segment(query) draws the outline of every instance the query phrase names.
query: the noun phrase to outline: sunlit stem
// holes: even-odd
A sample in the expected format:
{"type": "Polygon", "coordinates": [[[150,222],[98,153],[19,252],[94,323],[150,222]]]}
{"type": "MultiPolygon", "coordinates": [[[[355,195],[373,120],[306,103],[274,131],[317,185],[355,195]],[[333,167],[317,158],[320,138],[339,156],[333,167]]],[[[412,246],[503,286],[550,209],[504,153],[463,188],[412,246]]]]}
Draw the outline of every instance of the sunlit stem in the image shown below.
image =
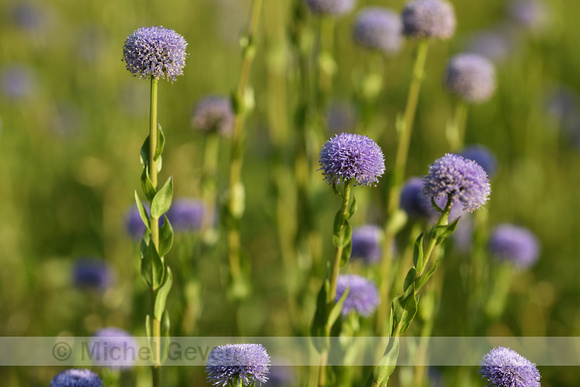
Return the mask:
{"type": "Polygon", "coordinates": [[[458,100],[455,109],[454,118],[453,122],[448,129],[448,133],[447,134],[451,152],[456,152],[462,149],[464,145],[465,137],[465,130],[468,106],[466,102],[462,100],[458,100]]]}

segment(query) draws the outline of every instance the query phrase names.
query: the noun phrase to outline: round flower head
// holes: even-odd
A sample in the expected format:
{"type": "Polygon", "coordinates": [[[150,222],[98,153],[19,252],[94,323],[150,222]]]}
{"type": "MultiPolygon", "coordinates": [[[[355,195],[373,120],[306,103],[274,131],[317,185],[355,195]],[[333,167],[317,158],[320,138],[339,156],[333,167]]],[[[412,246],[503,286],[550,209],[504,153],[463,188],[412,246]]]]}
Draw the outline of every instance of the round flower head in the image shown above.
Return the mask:
{"type": "Polygon", "coordinates": [[[307,4],[313,13],[317,14],[326,15],[334,15],[339,16],[347,13],[351,11],[355,4],[355,0],[306,0],[307,4]]]}
{"type": "Polygon", "coordinates": [[[508,5],[508,15],[517,23],[528,29],[536,29],[545,27],[546,24],[549,18],[547,10],[544,3],[539,0],[512,0],[508,5]]]}
{"type": "Polygon", "coordinates": [[[489,60],[482,56],[475,54],[459,54],[450,59],[447,66],[445,77],[445,85],[449,91],[455,94],[465,101],[472,103],[476,103],[485,101],[489,99],[495,90],[495,70],[493,65],[489,60]]]}
{"type": "Polygon", "coordinates": [[[88,288],[103,291],[109,287],[113,282],[113,272],[107,263],[103,260],[92,258],[81,258],[75,262],[72,275],[74,285],[79,288],[88,288]]]}
{"type": "Polygon", "coordinates": [[[369,185],[376,184],[379,178],[384,172],[384,156],[379,146],[372,140],[366,136],[355,134],[342,133],[336,135],[326,142],[320,152],[319,157],[319,163],[326,181],[330,184],[339,184],[348,181],[352,179],[356,179],[356,185],[369,185]]]}
{"type": "Polygon", "coordinates": [[[50,383],[50,387],[103,387],[103,383],[97,374],[87,369],[69,369],[64,371],[63,371],[54,377],[50,383]]]}
{"type": "Polygon", "coordinates": [[[135,355],[138,350],[137,345],[133,337],[127,332],[119,328],[111,327],[98,330],[93,336],[90,341],[89,346],[92,352],[91,359],[96,366],[103,366],[112,369],[127,370],[133,367],[136,360],[135,355]]]}
{"type": "Polygon", "coordinates": [[[147,78],[152,77],[156,79],[164,78],[172,82],[176,79],[176,77],[183,74],[183,69],[185,66],[185,60],[187,55],[185,51],[187,43],[183,37],[170,29],[155,26],[153,27],[143,27],[130,34],[125,42],[123,49],[123,54],[127,69],[135,76],[139,78],[147,78]]]}
{"type": "Polygon", "coordinates": [[[509,262],[518,267],[525,268],[532,266],[538,259],[540,247],[539,243],[534,234],[527,229],[509,224],[502,224],[493,229],[488,242],[488,247],[491,253],[499,260],[509,262]]]}
{"type": "Polygon", "coordinates": [[[493,153],[486,147],[482,145],[471,145],[466,147],[461,151],[460,155],[467,159],[472,160],[479,164],[485,171],[489,177],[494,175],[497,169],[497,161],[493,153]]]}
{"type": "Polygon", "coordinates": [[[4,95],[10,99],[15,100],[19,100],[24,99],[34,94],[36,87],[36,81],[33,72],[28,67],[21,65],[10,65],[3,67],[0,73],[0,84],[4,95]]]}
{"type": "Polygon", "coordinates": [[[364,9],[358,13],[353,30],[353,38],[356,43],[363,47],[381,51],[386,54],[393,54],[399,51],[402,41],[402,24],[400,16],[389,10],[377,7],[370,7],[364,9]]]}
{"type": "Polygon", "coordinates": [[[349,292],[345,300],[341,311],[343,316],[347,316],[351,311],[355,311],[363,317],[368,317],[375,311],[379,303],[379,296],[377,287],[373,282],[361,276],[352,274],[338,276],[335,302],[338,301],[348,287],[349,288],[349,292]]]}
{"type": "Polygon", "coordinates": [[[516,352],[508,348],[499,346],[493,349],[483,357],[479,373],[483,379],[487,379],[488,387],[540,387],[540,374],[536,367],[536,365],[516,352]]]}
{"type": "Polygon", "coordinates": [[[264,383],[268,380],[267,375],[269,371],[270,358],[265,348],[259,344],[228,344],[213,348],[210,352],[208,358],[206,365],[207,378],[213,385],[224,386],[230,384],[238,386],[238,381],[243,386],[254,386],[255,382],[264,383]]]}
{"type": "Polygon", "coordinates": [[[494,62],[499,62],[505,59],[514,51],[513,47],[515,43],[511,31],[507,28],[497,27],[497,28],[479,32],[468,39],[466,47],[466,51],[480,55],[494,62]]]}
{"type": "Polygon", "coordinates": [[[454,208],[457,204],[461,204],[464,210],[468,212],[472,212],[483,206],[486,202],[490,193],[490,187],[487,175],[482,167],[474,161],[465,159],[461,156],[454,154],[447,154],[441,158],[436,160],[429,168],[429,174],[424,177],[424,192],[427,197],[436,199],[440,197],[454,200],[454,208]]]}
{"type": "Polygon", "coordinates": [[[204,206],[202,202],[196,199],[182,198],[174,201],[166,215],[175,231],[180,232],[196,231],[201,228],[204,214],[204,206]]]}
{"type": "Polygon", "coordinates": [[[191,122],[193,127],[209,132],[215,132],[227,137],[232,135],[234,123],[234,114],[230,100],[224,97],[215,96],[211,96],[203,99],[197,104],[194,110],[191,122]]]}
{"type": "Polygon", "coordinates": [[[353,230],[352,237],[352,247],[351,258],[360,258],[367,264],[374,263],[381,259],[382,252],[381,245],[382,231],[378,226],[372,225],[364,225],[353,230]]]}
{"type": "Polygon", "coordinates": [[[451,4],[442,0],[413,0],[405,5],[402,14],[403,30],[403,34],[408,37],[419,38],[433,38],[448,39],[455,33],[456,22],[454,10],[451,4]]]}
{"type": "Polygon", "coordinates": [[[438,214],[433,207],[429,198],[423,193],[423,179],[419,177],[411,177],[402,188],[400,195],[400,207],[406,212],[409,217],[421,219],[429,219],[438,214]]]}

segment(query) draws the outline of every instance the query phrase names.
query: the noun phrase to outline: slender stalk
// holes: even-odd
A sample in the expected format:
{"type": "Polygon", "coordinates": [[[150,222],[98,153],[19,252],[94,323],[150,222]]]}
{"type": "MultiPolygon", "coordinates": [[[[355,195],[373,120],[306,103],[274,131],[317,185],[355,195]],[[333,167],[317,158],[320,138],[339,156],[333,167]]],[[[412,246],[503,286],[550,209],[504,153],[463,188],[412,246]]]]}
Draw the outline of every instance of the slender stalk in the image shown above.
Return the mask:
{"type": "Polygon", "coordinates": [[[215,221],[214,211],[216,204],[216,175],[219,152],[219,134],[210,131],[205,137],[203,173],[202,182],[201,181],[203,200],[206,210],[203,215],[201,234],[204,242],[209,242],[210,237],[215,221]]]}
{"type": "Polygon", "coordinates": [[[450,148],[451,152],[457,152],[463,147],[465,139],[465,130],[467,114],[467,110],[468,106],[466,102],[462,100],[458,100],[456,106],[455,105],[454,122],[449,126],[447,135],[450,148]]]}

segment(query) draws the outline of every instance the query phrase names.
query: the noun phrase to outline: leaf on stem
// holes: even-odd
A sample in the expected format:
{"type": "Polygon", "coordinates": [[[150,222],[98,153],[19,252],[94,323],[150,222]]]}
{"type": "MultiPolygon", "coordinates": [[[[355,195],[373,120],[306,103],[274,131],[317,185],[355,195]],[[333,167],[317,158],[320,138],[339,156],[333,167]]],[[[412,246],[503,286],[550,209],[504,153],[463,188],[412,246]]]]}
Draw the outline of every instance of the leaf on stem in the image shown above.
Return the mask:
{"type": "Polygon", "coordinates": [[[311,325],[310,332],[311,339],[314,346],[318,353],[323,353],[329,348],[329,341],[326,335],[326,301],[328,290],[330,286],[328,280],[325,280],[322,285],[317,297],[317,304],[313,320],[311,325]]]}
{"type": "MultiPolygon", "coordinates": [[[[348,296],[349,290],[350,292],[350,287],[347,287],[347,288],[341,296],[339,300],[333,305],[328,316],[327,327],[327,328],[332,326],[340,315],[345,301],[348,296]]],[[[333,302],[335,301],[330,301],[333,302]]]]}
{"type": "Polygon", "coordinates": [[[147,285],[153,289],[157,289],[163,282],[165,267],[153,243],[149,243],[146,247],[141,260],[141,274],[147,285]]]}
{"type": "Polygon", "coordinates": [[[349,219],[353,216],[356,211],[358,207],[356,197],[354,194],[348,210],[347,219],[349,219]]]}
{"type": "Polygon", "coordinates": [[[154,159],[155,160],[157,161],[161,155],[164,149],[165,143],[165,137],[162,128],[160,124],[158,124],[158,135],[157,148],[155,152],[154,159]]]}
{"type": "Polygon", "coordinates": [[[166,300],[173,283],[173,276],[170,268],[167,266],[165,280],[163,284],[159,289],[156,296],[155,300],[154,309],[154,313],[155,319],[160,320],[162,317],[165,310],[166,300]]]}
{"type": "Polygon", "coordinates": [[[458,218],[448,225],[434,226],[433,227],[430,232],[430,238],[436,239],[436,245],[440,244],[449,236],[454,232],[457,226],[458,222],[460,218],[458,218]]]}
{"type": "Polygon", "coordinates": [[[394,371],[396,367],[397,360],[399,355],[399,337],[395,337],[390,339],[385,353],[367,380],[365,386],[381,385],[387,381],[394,371]]]}
{"type": "Polygon", "coordinates": [[[398,332],[392,332],[392,333],[397,333],[396,336],[404,334],[412,322],[418,310],[418,302],[416,298],[415,289],[414,285],[412,285],[408,288],[409,294],[395,297],[392,304],[393,322],[393,328],[398,327],[398,332]]]}
{"type": "Polygon", "coordinates": [[[156,190],[150,178],[148,168],[145,167],[141,175],[141,186],[142,190],[149,201],[151,201],[154,197],[156,193],[156,190]]]}
{"type": "Polygon", "coordinates": [[[163,215],[164,219],[163,225],[161,227],[159,233],[159,255],[162,257],[166,255],[170,250],[172,246],[174,238],[174,232],[169,220],[166,215],[163,215]]]}
{"type": "Polygon", "coordinates": [[[141,219],[146,227],[147,230],[150,231],[150,227],[149,218],[144,206],[138,196],[137,191],[134,192],[136,204],[140,215],[141,219]]]}
{"type": "Polygon", "coordinates": [[[429,270],[421,277],[416,281],[416,291],[417,291],[422,288],[429,279],[434,273],[436,270],[438,266],[439,260],[437,260],[429,270]]]}
{"type": "Polygon", "coordinates": [[[424,256],[423,243],[423,233],[421,233],[416,240],[414,245],[413,256],[413,264],[419,273],[421,273],[423,269],[424,256]]]}
{"type": "Polygon", "coordinates": [[[151,218],[159,219],[162,215],[168,211],[171,205],[173,194],[173,181],[171,176],[159,191],[157,192],[152,200],[151,207],[151,218]]]}
{"type": "Polygon", "coordinates": [[[147,136],[140,150],[140,161],[144,169],[145,168],[146,169],[149,162],[149,155],[150,141],[149,136],[147,136]]]}

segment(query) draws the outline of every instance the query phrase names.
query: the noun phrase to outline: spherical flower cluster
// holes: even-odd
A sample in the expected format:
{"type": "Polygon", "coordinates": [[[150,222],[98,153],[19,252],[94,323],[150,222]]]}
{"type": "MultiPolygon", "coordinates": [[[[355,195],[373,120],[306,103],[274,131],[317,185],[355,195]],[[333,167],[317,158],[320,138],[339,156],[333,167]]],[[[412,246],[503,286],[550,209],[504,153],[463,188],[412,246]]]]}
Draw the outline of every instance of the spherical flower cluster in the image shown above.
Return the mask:
{"type": "Polygon", "coordinates": [[[33,73],[28,66],[12,64],[13,65],[8,65],[2,68],[0,72],[0,86],[4,95],[10,99],[15,100],[19,100],[24,99],[33,95],[36,89],[36,81],[33,73]]]}
{"type": "Polygon", "coordinates": [[[216,132],[221,135],[227,137],[232,135],[234,123],[234,112],[230,101],[228,98],[217,96],[210,96],[199,101],[194,110],[191,122],[193,127],[208,132],[216,132]]]}
{"type": "Polygon", "coordinates": [[[347,288],[349,288],[349,292],[345,300],[341,311],[343,316],[347,316],[352,310],[364,317],[369,317],[376,309],[380,300],[377,287],[373,282],[361,276],[352,274],[338,276],[335,302],[338,301],[343,295],[347,288]]]}
{"type": "Polygon", "coordinates": [[[544,3],[539,0],[513,0],[508,3],[508,15],[517,23],[528,29],[537,29],[545,26],[549,19],[548,11],[544,3]]]}
{"type": "Polygon", "coordinates": [[[460,54],[451,58],[448,63],[445,75],[445,85],[449,91],[455,94],[467,102],[472,103],[476,103],[483,102],[489,99],[495,90],[496,85],[495,78],[495,70],[493,65],[489,60],[482,56],[475,54],[460,54]]]}
{"type": "Polygon", "coordinates": [[[176,77],[183,74],[183,70],[187,54],[185,52],[187,44],[184,38],[173,30],[162,27],[153,26],[155,27],[142,27],[132,33],[126,40],[123,49],[123,54],[127,69],[135,76],[139,78],[147,78],[151,77],[157,79],[164,78],[172,82],[175,81],[176,77]]]}
{"type": "Polygon", "coordinates": [[[447,154],[441,158],[436,160],[429,168],[429,174],[424,177],[424,192],[426,196],[436,198],[441,197],[451,199],[457,204],[461,204],[464,210],[468,212],[472,212],[480,208],[487,202],[490,191],[489,181],[487,175],[482,167],[474,161],[465,159],[461,156],[454,154],[447,154]]]}
{"type": "Polygon", "coordinates": [[[489,177],[493,176],[497,169],[497,160],[495,156],[490,149],[482,145],[471,145],[464,148],[459,154],[466,159],[473,160],[483,168],[489,177]]]}
{"type": "Polygon", "coordinates": [[[81,258],[74,263],[72,275],[73,279],[73,283],[76,287],[86,289],[93,289],[101,291],[105,290],[113,283],[114,275],[111,268],[109,266],[104,260],[93,258],[81,258]]]}
{"type": "Polygon", "coordinates": [[[214,385],[225,386],[231,383],[237,386],[239,381],[242,386],[252,386],[257,382],[264,383],[268,380],[267,375],[269,371],[270,358],[265,348],[259,344],[228,344],[213,348],[210,352],[208,358],[206,365],[206,371],[208,375],[208,380],[214,385]]]}
{"type": "Polygon", "coordinates": [[[497,27],[499,28],[482,31],[473,35],[468,39],[465,51],[480,55],[494,62],[499,62],[505,59],[513,52],[514,40],[509,29],[497,27]]]}
{"type": "Polygon", "coordinates": [[[134,366],[135,360],[132,354],[137,353],[137,345],[133,337],[127,332],[119,328],[113,327],[107,327],[99,330],[94,334],[89,343],[89,347],[92,352],[91,359],[96,366],[103,366],[111,369],[128,370],[134,366]]]}
{"type": "Polygon", "coordinates": [[[317,14],[326,15],[334,15],[338,16],[343,15],[349,12],[353,9],[355,4],[355,0],[306,0],[307,4],[313,13],[317,14]]]}
{"type": "Polygon", "coordinates": [[[537,239],[534,234],[527,229],[509,224],[501,224],[493,229],[488,242],[488,247],[491,253],[499,260],[509,262],[518,267],[525,268],[532,266],[538,260],[540,247],[537,239]]]}
{"type": "Polygon", "coordinates": [[[173,201],[172,205],[166,215],[170,222],[175,232],[187,232],[196,231],[200,229],[202,225],[205,208],[203,203],[199,200],[187,198],[181,198],[173,201]]]}
{"type": "Polygon", "coordinates": [[[378,7],[371,7],[363,9],[359,12],[356,18],[353,30],[353,38],[356,43],[363,47],[380,51],[386,54],[393,54],[399,51],[402,41],[402,24],[400,16],[389,10],[378,7]]]}
{"type": "Polygon", "coordinates": [[[493,387],[540,387],[540,374],[535,364],[511,349],[499,346],[493,349],[483,357],[479,371],[483,379],[487,379],[488,386],[493,387]]]}
{"type": "Polygon", "coordinates": [[[377,183],[379,177],[383,174],[385,169],[384,162],[384,156],[379,146],[372,140],[366,136],[355,134],[342,133],[333,137],[325,143],[319,155],[319,163],[326,181],[330,184],[340,184],[355,179],[357,185],[371,185],[377,183]]]}
{"type": "Polygon", "coordinates": [[[381,228],[375,225],[364,225],[353,230],[352,237],[352,245],[351,258],[360,258],[365,264],[371,264],[380,260],[382,253],[381,244],[382,236],[382,232],[381,228]]]}
{"type": "Polygon", "coordinates": [[[63,371],[54,377],[50,383],[50,387],[103,387],[103,383],[97,374],[87,369],[69,369],[64,371],[63,371]]]}
{"type": "Polygon", "coordinates": [[[442,0],[413,0],[405,5],[402,14],[403,30],[403,34],[408,37],[419,38],[433,38],[448,39],[455,33],[456,22],[454,10],[451,4],[442,0]]]}

